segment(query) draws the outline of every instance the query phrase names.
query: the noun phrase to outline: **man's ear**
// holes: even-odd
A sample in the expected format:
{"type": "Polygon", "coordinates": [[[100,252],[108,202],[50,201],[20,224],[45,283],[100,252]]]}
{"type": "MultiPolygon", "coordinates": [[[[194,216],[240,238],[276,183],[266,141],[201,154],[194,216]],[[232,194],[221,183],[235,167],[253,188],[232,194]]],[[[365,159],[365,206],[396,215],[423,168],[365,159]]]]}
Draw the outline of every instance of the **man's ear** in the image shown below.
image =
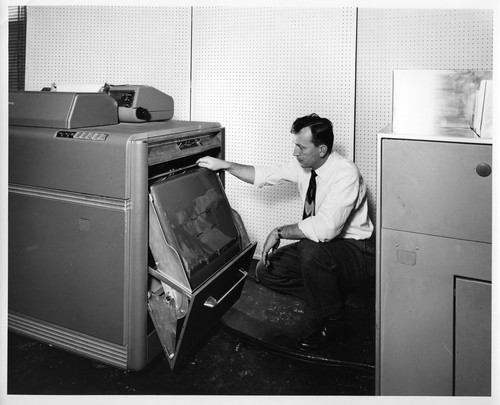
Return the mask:
{"type": "Polygon", "coordinates": [[[321,145],[320,148],[320,157],[322,158],[326,156],[327,150],[328,149],[326,145],[321,145]]]}

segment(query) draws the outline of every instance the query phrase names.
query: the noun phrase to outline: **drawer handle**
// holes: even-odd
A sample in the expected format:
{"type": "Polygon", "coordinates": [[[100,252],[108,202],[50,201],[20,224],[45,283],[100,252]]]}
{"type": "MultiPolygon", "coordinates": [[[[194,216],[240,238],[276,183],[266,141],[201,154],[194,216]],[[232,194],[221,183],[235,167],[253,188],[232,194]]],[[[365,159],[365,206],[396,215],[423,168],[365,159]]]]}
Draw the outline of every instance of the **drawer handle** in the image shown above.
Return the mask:
{"type": "Polygon", "coordinates": [[[248,274],[247,272],[241,269],[238,270],[243,274],[243,276],[218,300],[211,296],[207,298],[207,299],[203,305],[209,308],[214,308],[222,302],[237,286],[245,280],[248,274]]]}
{"type": "Polygon", "coordinates": [[[477,174],[482,177],[487,177],[491,174],[492,170],[490,165],[484,162],[482,163],[477,164],[476,169],[477,174]]]}

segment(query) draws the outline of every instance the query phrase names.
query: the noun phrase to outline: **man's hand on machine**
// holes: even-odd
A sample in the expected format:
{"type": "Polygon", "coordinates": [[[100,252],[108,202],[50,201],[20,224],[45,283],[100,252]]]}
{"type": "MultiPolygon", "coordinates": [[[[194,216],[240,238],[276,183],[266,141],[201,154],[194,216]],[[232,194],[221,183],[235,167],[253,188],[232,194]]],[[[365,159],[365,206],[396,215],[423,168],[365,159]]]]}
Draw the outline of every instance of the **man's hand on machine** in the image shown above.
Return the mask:
{"type": "Polygon", "coordinates": [[[219,159],[208,156],[206,156],[201,158],[195,163],[197,163],[199,167],[206,168],[213,171],[225,170],[229,168],[229,163],[224,160],[219,159]]]}

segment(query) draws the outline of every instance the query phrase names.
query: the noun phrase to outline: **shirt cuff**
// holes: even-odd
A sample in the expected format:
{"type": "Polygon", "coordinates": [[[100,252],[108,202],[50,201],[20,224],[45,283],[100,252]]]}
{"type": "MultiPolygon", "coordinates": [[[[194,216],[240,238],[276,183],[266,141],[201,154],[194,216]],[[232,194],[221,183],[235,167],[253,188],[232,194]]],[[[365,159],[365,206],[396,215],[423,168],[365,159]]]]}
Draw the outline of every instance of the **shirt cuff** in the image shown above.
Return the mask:
{"type": "Polygon", "coordinates": [[[263,167],[259,166],[254,166],[254,172],[255,174],[254,181],[253,185],[260,188],[261,186],[262,188],[265,184],[265,171],[263,167]]]}

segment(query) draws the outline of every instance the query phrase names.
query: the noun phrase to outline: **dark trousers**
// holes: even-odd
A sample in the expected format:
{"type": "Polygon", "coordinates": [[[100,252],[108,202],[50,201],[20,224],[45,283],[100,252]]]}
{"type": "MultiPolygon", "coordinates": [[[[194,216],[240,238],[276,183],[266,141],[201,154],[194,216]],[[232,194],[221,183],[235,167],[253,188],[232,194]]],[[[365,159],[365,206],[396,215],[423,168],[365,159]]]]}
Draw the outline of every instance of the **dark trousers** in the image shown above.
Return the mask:
{"type": "Polygon", "coordinates": [[[258,266],[256,276],[259,282],[271,289],[278,292],[298,297],[306,301],[305,315],[313,319],[322,319],[330,316],[334,317],[343,313],[346,299],[349,292],[374,275],[374,255],[366,249],[366,241],[359,241],[343,239],[337,239],[327,242],[318,243],[306,239],[282,247],[269,257],[270,264],[268,267],[258,266]]]}

